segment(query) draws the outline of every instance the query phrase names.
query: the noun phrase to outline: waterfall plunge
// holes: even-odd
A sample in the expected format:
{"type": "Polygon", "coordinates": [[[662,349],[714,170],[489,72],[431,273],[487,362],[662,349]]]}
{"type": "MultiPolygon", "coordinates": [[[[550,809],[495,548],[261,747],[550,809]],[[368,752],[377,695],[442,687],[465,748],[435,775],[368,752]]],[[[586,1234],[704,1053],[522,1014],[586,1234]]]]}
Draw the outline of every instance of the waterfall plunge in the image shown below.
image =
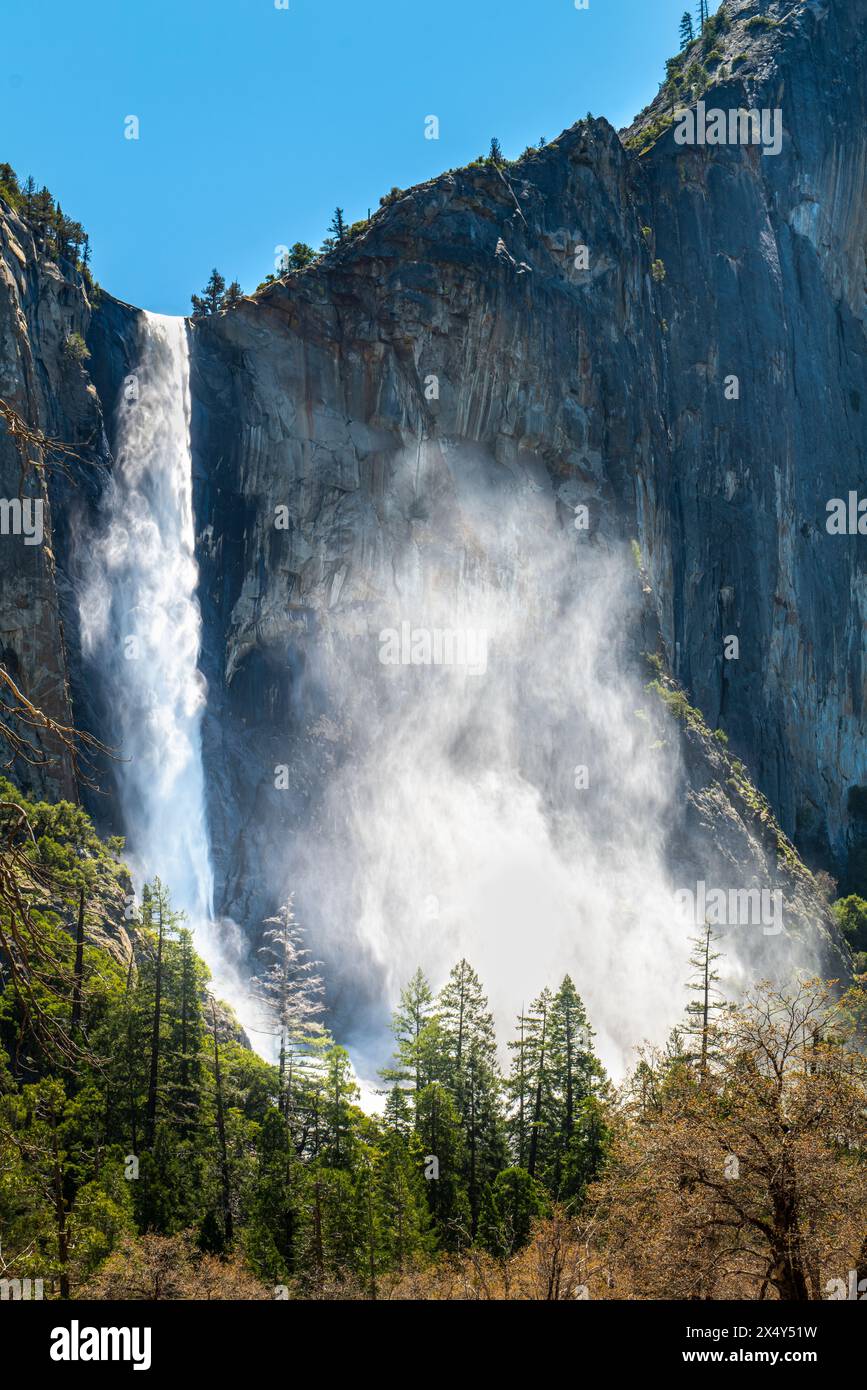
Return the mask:
{"type": "Polygon", "coordinates": [[[80,603],[83,649],[98,669],[111,714],[113,736],[120,753],[116,774],[131,866],[138,887],[158,874],[170,889],[174,906],[183,911],[196,934],[197,946],[213,972],[218,993],[245,1015],[245,993],[213,925],[213,883],[206,823],[201,735],[206,686],[198,668],[201,634],[194,542],[190,440],[189,355],[185,320],[148,314],[143,324],[141,356],[118,404],[116,460],[103,505],[103,527],[89,542],[86,579],[80,603]]]}

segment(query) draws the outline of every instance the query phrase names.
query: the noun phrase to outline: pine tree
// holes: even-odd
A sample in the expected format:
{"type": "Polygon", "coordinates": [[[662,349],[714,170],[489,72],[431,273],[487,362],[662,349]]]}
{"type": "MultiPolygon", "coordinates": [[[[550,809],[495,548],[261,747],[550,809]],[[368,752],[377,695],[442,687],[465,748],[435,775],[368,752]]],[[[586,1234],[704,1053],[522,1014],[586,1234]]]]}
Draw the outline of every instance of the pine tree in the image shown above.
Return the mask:
{"type": "Polygon", "coordinates": [[[221,308],[226,309],[235,309],[244,297],[240,283],[234,279],[228,286],[222,299],[221,304],[221,308]]]}
{"type": "Polygon", "coordinates": [[[142,926],[145,931],[156,931],[156,950],[153,968],[153,1008],[151,1030],[149,1074],[145,1120],[145,1145],[149,1148],[153,1145],[156,1127],[159,1086],[159,1074],[163,1039],[162,1025],[163,960],[165,943],[168,935],[176,929],[181,917],[172,912],[168,891],[156,877],[151,888],[145,887],[143,892],[142,915],[142,926]]]}
{"type": "Polygon", "coordinates": [[[465,1168],[465,1143],[461,1122],[452,1097],[444,1085],[435,1081],[423,1089],[416,1099],[415,1116],[417,1151],[425,1170],[425,1189],[429,1208],[440,1243],[448,1247],[453,1247],[462,1243],[468,1233],[471,1217],[464,1176],[465,1168]]]}
{"type": "Polygon", "coordinates": [[[52,224],[54,216],[54,206],[53,199],[47,187],[43,186],[34,197],[31,221],[34,233],[34,238],[38,251],[45,253],[48,249],[49,230],[52,224]]]}
{"type": "Polygon", "coordinates": [[[224,1248],[231,1246],[233,1238],[233,1220],[231,1186],[226,1127],[225,1104],[220,1056],[220,1050],[215,999],[210,999],[214,1068],[215,1108],[221,1185],[224,1248]]]}
{"type": "Polygon", "coordinates": [[[532,1006],[527,1021],[528,1053],[528,1075],[531,1079],[531,1101],[529,1143],[527,1170],[531,1177],[535,1176],[539,1162],[540,1145],[544,1149],[548,1117],[546,1113],[549,1089],[548,1070],[548,1016],[551,1005],[551,992],[546,988],[532,1006]]]}
{"type": "Polygon", "coordinates": [[[407,1084],[415,1095],[435,1077],[427,1073],[430,1048],[425,1030],[435,1017],[433,992],[421,969],[417,969],[409,983],[401,992],[399,1006],[392,1018],[391,1030],[397,1046],[395,1056],[397,1066],[384,1069],[380,1074],[384,1080],[407,1084]]]}
{"type": "Polygon", "coordinates": [[[189,1138],[197,1122],[201,1104],[203,1028],[201,999],[205,983],[204,974],[194,952],[192,934],[188,928],[180,928],[177,941],[170,944],[169,955],[170,968],[166,980],[170,1010],[170,1034],[167,1049],[167,1079],[165,1085],[167,1106],[181,1138],[189,1138]]]}
{"type": "Polygon", "coordinates": [[[49,242],[51,253],[56,260],[65,258],[65,244],[61,230],[65,222],[64,215],[59,201],[54,208],[49,237],[49,242]]]}
{"type": "Polygon", "coordinates": [[[328,232],[333,244],[340,244],[346,239],[346,227],[343,210],[338,206],[335,210],[333,217],[328,229],[328,232]]]}
{"type": "Polygon", "coordinates": [[[343,1047],[333,1044],[326,1055],[325,1088],[323,1099],[325,1122],[324,1153],[330,1166],[337,1168],[350,1167],[354,1153],[354,1123],[353,1106],[358,1094],[348,1053],[343,1047]]]}
{"type": "Polygon", "coordinates": [[[607,1137],[600,1106],[607,1087],[606,1076],[592,1048],[592,1033],[584,1007],[568,975],[555,995],[546,988],[519,1021],[519,1041],[510,1044],[514,1055],[509,1086],[510,1102],[509,1129],[514,1159],[533,1177],[544,1183],[553,1195],[563,1200],[581,1194],[600,1166],[607,1137]]]}
{"type": "Polygon", "coordinates": [[[277,1109],[269,1109],[263,1118],[257,1142],[257,1169],[245,1239],[246,1250],[257,1273],[270,1285],[284,1283],[296,1273],[298,1262],[299,1207],[302,1195],[303,1170],[291,1144],[283,1117],[277,1109]]]}
{"type": "Polygon", "coordinates": [[[293,901],[290,895],[275,917],[266,919],[265,944],[259,952],[271,961],[264,975],[259,981],[256,991],[272,1032],[279,1040],[280,1109],[288,1118],[292,1108],[293,1087],[297,1079],[297,1071],[313,1040],[322,1037],[324,1030],[319,1018],[325,1010],[322,998],[324,987],[321,977],[314,973],[317,964],[304,944],[303,930],[294,914],[293,901]]]}
{"type": "Polygon", "coordinates": [[[682,51],[689,46],[694,40],[695,36],[695,31],[692,16],[689,11],[685,11],[680,22],[680,47],[682,51]]]}
{"type": "Polygon", "coordinates": [[[686,1034],[698,1040],[698,1052],[689,1054],[689,1059],[698,1063],[699,1080],[704,1083],[707,1078],[708,1066],[714,1055],[715,1016],[729,1007],[717,987],[719,976],[713,963],[721,958],[721,953],[712,951],[712,926],[706,922],[703,934],[689,939],[695,950],[688,961],[697,973],[687,983],[687,988],[699,997],[690,1001],[686,1009],[687,1021],[686,1034]]]}
{"type": "Polygon", "coordinates": [[[492,1016],[478,976],[466,960],[462,960],[452,971],[439,996],[438,1005],[444,1047],[445,1077],[454,1097],[464,1130],[465,1146],[465,1177],[470,1205],[472,1235],[476,1233],[483,1189],[504,1163],[505,1143],[500,1106],[500,1079],[496,1058],[496,1043],[492,1016]]]}
{"type": "Polygon", "coordinates": [[[600,1167],[607,1137],[599,1102],[607,1087],[604,1071],[593,1049],[593,1035],[584,1006],[571,979],[567,974],[552,1001],[550,1013],[550,1034],[548,1068],[551,1086],[550,1139],[543,1178],[554,1195],[562,1199],[581,1195],[600,1167]]]}
{"type": "Polygon", "coordinates": [[[567,1144],[575,1128],[576,1106],[591,1092],[595,1075],[594,1061],[590,1048],[592,1035],[583,1004],[570,977],[566,975],[552,1003],[550,1037],[550,1066],[555,1086],[559,1090],[563,1138],[567,1144]]]}
{"type": "Polygon", "coordinates": [[[383,1114],[385,1123],[389,1131],[393,1131],[407,1140],[411,1134],[413,1129],[413,1117],[412,1108],[406,1092],[395,1084],[389,1092],[386,1101],[383,1114]]]}
{"type": "Polygon", "coordinates": [[[297,242],[291,247],[287,259],[287,270],[301,270],[315,259],[316,254],[313,248],[305,243],[297,242]]]}
{"type": "Polygon", "coordinates": [[[511,1073],[506,1089],[509,1100],[508,1130],[514,1159],[518,1166],[527,1169],[531,1176],[535,1174],[539,1163],[540,1142],[544,1148],[548,1085],[547,1070],[548,1020],[552,997],[550,990],[546,989],[518,1019],[518,1039],[508,1045],[513,1054],[511,1073]]]}
{"type": "Polygon", "coordinates": [[[200,295],[191,295],[191,303],[195,314],[212,315],[217,313],[223,306],[226,284],[224,277],[214,268],[205,287],[200,295]]]}
{"type": "Polygon", "coordinates": [[[437,1011],[441,1021],[449,1071],[449,1082],[460,1108],[470,1040],[477,1040],[491,1059],[495,1058],[496,1046],[492,1017],[479,977],[466,960],[462,959],[451,971],[447,982],[440,992],[437,1011]]]}
{"type": "Polygon", "coordinates": [[[138,1179],[133,1185],[136,1222],[140,1228],[167,1236],[175,1234],[188,1224],[187,1173],[183,1157],[179,1150],[171,1123],[161,1119],[157,1126],[153,1145],[141,1157],[138,1179]]]}
{"type": "Polygon", "coordinates": [[[472,1236],[476,1236],[484,1190],[505,1164],[505,1139],[500,1106],[500,1079],[495,1062],[480,1038],[471,1038],[468,1045],[464,1095],[465,1105],[464,1118],[467,1158],[467,1189],[470,1202],[472,1236]]]}
{"type": "Polygon", "coordinates": [[[328,1086],[327,1074],[333,1039],[324,1031],[321,1036],[314,1038],[300,1050],[288,1050],[285,1086],[281,1092],[278,1085],[278,1097],[298,1158],[315,1160],[323,1154],[327,1140],[328,1086]]]}
{"type": "Polygon", "coordinates": [[[37,1143],[40,1127],[47,1137],[41,1147],[43,1158],[42,1166],[54,1222],[61,1299],[70,1299],[70,1286],[68,1265],[70,1257],[70,1229],[68,1187],[68,1156],[61,1129],[64,1116],[64,1095],[62,1085],[56,1082],[47,1082],[35,1089],[37,1104],[31,1112],[34,1122],[30,1136],[31,1144],[37,1143]]]}
{"type": "Polygon", "coordinates": [[[504,164],[505,162],[501,146],[499,141],[495,136],[491,140],[488,158],[490,162],[498,166],[504,164]]]}
{"type": "Polygon", "coordinates": [[[379,1165],[377,1198],[380,1214],[381,1245],[385,1267],[403,1272],[419,1259],[432,1252],[434,1241],[425,1183],[419,1163],[410,1141],[393,1126],[381,1146],[382,1157],[379,1165]]]}
{"type": "Polygon", "coordinates": [[[78,263],[80,247],[85,238],[85,232],[80,223],[64,215],[58,203],[56,211],[54,230],[54,236],[55,254],[57,259],[67,261],[75,267],[78,263]]]}
{"type": "Polygon", "coordinates": [[[339,1296],[340,1286],[364,1269],[366,1251],[358,1188],[351,1172],[325,1167],[316,1163],[304,1173],[299,1206],[299,1281],[303,1292],[322,1297],[339,1296]]]}
{"type": "Polygon", "coordinates": [[[529,1146],[529,1131],[532,1108],[532,1074],[528,1056],[528,1040],[527,1017],[522,1010],[518,1017],[518,1038],[507,1045],[513,1055],[509,1079],[505,1085],[510,1107],[507,1129],[517,1165],[526,1168],[529,1146]]]}
{"type": "Polygon", "coordinates": [[[144,1035],[143,1027],[144,1021],[141,1005],[141,991],[134,987],[136,962],[135,953],[131,951],[128,965],[123,1007],[121,1047],[123,1056],[123,1078],[120,1089],[125,1096],[127,1113],[130,1152],[135,1156],[138,1152],[138,1124],[141,1088],[140,1080],[144,1035]]]}
{"type": "Polygon", "coordinates": [[[22,192],[20,188],[16,172],[9,162],[0,162],[0,196],[4,197],[10,204],[14,208],[18,206],[19,198],[22,192]]]}

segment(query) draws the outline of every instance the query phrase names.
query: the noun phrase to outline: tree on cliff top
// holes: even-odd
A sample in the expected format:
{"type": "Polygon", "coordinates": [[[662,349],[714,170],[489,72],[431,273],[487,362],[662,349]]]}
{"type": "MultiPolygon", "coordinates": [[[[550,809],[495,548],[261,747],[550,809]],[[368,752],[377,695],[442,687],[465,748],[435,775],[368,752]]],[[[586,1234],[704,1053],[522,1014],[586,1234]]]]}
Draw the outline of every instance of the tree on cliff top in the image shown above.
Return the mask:
{"type": "Polygon", "coordinates": [[[212,271],[207,283],[200,295],[193,294],[191,298],[194,314],[208,315],[217,313],[223,305],[226,288],[226,283],[224,278],[215,267],[212,271]]]}
{"type": "Polygon", "coordinates": [[[286,270],[300,270],[312,262],[317,257],[314,249],[306,243],[296,241],[291,248],[286,259],[286,270]]]}
{"type": "Polygon", "coordinates": [[[347,231],[343,209],[337,206],[328,229],[328,234],[322,244],[322,251],[327,252],[334,249],[346,239],[347,231]]]}

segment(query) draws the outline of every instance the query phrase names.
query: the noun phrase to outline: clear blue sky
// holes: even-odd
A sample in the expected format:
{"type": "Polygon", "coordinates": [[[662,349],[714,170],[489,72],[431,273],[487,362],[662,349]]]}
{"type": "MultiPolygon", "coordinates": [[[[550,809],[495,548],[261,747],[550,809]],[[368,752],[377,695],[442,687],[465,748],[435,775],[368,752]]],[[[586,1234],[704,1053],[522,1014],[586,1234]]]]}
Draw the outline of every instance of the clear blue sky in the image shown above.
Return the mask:
{"type": "Polygon", "coordinates": [[[267,0],[19,0],[4,8],[0,76],[0,159],[47,186],[91,234],[95,277],[113,294],[156,312],[183,314],[213,265],[251,290],[273,267],[275,244],[304,240],[318,247],[338,202],[350,221],[366,215],[392,185],[407,186],[486,152],[494,134],[510,158],[544,134],[549,140],[589,110],[622,127],[656,93],[666,58],[676,51],[679,18],[691,0],[590,0],[589,10],[576,10],[573,0],[289,0],[286,11],[267,0]],[[124,139],[124,117],[140,117],[140,140],[124,139]],[[424,139],[424,117],[439,116],[440,140],[424,139]]]}

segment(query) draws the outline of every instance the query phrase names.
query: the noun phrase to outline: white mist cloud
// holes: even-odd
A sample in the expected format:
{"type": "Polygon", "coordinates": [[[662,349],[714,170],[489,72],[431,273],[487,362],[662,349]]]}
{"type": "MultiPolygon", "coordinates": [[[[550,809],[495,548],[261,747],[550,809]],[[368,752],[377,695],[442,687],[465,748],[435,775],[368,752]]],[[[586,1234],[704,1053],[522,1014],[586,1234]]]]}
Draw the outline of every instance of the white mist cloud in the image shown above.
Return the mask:
{"type": "Polygon", "coordinates": [[[299,898],[323,897],[324,941],[312,944],[342,971],[341,988],[351,992],[354,971],[372,967],[382,986],[381,1028],[355,1039],[359,1068],[369,1075],[387,1059],[387,1019],[401,986],[420,964],[437,986],[462,954],[476,967],[489,993],[501,1038],[511,1036],[515,1014],[547,984],[556,986],[568,971],[588,1006],[605,1062],[621,1073],[638,1041],[662,1038],[684,1009],[689,944],[675,913],[664,848],[680,774],[675,737],[658,748],[639,710],[653,702],[630,669],[631,624],[640,602],[639,579],[628,546],[608,547],[569,526],[569,515],[532,474],[508,473],[476,450],[445,446],[425,462],[420,518],[393,564],[364,580],[383,594],[382,604],[347,609],[334,622],[322,678],[343,725],[349,756],[331,780],[315,839],[299,827],[305,871],[299,898]],[[455,667],[383,665],[377,660],[380,631],[406,621],[415,628],[486,631],[487,669],[477,676],[455,667]],[[576,789],[575,768],[588,768],[590,786],[576,789]]]}

